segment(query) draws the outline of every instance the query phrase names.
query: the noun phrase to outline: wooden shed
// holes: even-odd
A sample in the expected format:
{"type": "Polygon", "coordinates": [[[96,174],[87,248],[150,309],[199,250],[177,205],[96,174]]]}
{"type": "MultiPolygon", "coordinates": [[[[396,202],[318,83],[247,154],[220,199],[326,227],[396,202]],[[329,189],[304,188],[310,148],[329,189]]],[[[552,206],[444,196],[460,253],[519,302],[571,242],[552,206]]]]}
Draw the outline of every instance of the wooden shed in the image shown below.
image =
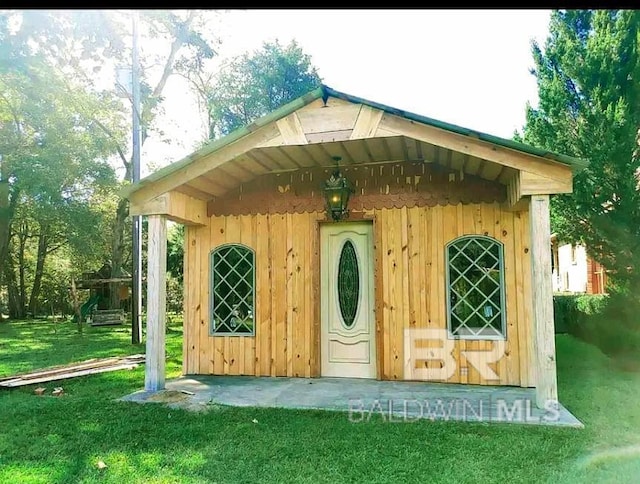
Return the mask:
{"type": "Polygon", "coordinates": [[[146,390],[164,388],[164,359],[166,218],[186,225],[183,374],[312,377],[355,377],[388,380],[421,380],[468,384],[535,387],[539,407],[557,398],[550,248],[549,194],[572,192],[572,174],[587,163],[583,161],[389,107],[323,86],[127,188],[131,214],[149,216],[146,390]]]}

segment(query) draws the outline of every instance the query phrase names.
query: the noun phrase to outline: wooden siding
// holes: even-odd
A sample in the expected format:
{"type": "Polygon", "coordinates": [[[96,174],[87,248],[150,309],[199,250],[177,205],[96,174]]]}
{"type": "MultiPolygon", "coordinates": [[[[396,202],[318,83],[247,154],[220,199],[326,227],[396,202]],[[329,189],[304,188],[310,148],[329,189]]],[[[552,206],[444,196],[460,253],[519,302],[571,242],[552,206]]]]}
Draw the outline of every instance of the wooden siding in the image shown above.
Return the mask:
{"type": "Polygon", "coordinates": [[[183,370],[185,374],[210,374],[290,376],[310,377],[318,374],[318,342],[314,294],[316,285],[317,267],[315,248],[317,235],[316,213],[234,216],[212,216],[208,227],[186,227],[185,244],[185,324],[184,333],[186,354],[184,358],[183,370]],[[256,280],[255,295],[256,337],[236,336],[210,336],[209,305],[209,254],[212,249],[224,243],[239,243],[254,249],[256,258],[255,276],[256,280]]]}
{"type": "MultiPolygon", "coordinates": [[[[315,377],[320,375],[319,334],[319,222],[326,218],[323,212],[211,216],[207,227],[187,226],[185,240],[185,352],[183,370],[185,374],[212,374],[315,377]],[[209,252],[224,243],[241,243],[254,249],[256,254],[256,337],[236,336],[209,336],[209,252]]],[[[490,203],[371,209],[352,216],[374,219],[376,333],[378,377],[387,380],[404,379],[404,360],[403,345],[405,328],[446,328],[445,245],[458,236],[476,234],[492,236],[504,244],[504,257],[507,337],[505,357],[489,366],[499,375],[500,381],[485,381],[463,355],[464,350],[490,351],[496,343],[489,341],[455,340],[453,355],[459,363],[449,382],[533,386],[534,365],[532,347],[530,284],[529,223],[527,211],[507,211],[500,203],[490,203]]]]}

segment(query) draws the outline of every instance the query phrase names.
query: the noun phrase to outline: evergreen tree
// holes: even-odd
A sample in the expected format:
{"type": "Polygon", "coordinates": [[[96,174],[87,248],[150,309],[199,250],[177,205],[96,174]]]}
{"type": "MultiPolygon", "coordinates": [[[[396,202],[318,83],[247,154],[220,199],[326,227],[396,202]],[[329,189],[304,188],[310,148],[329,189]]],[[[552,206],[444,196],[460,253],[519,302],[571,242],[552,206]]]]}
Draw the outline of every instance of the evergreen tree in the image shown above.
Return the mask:
{"type": "Polygon", "coordinates": [[[574,193],[552,197],[552,228],[564,241],[584,243],[591,258],[603,264],[609,275],[610,309],[598,332],[610,331],[617,341],[608,347],[628,345],[626,335],[638,334],[638,312],[640,308],[640,298],[637,293],[640,288],[640,155],[638,147],[640,122],[640,10],[561,10],[551,13],[550,33],[543,48],[533,43],[534,74],[538,83],[539,104],[537,108],[528,107],[524,141],[537,146],[589,160],[590,166],[574,176],[574,193]]]}

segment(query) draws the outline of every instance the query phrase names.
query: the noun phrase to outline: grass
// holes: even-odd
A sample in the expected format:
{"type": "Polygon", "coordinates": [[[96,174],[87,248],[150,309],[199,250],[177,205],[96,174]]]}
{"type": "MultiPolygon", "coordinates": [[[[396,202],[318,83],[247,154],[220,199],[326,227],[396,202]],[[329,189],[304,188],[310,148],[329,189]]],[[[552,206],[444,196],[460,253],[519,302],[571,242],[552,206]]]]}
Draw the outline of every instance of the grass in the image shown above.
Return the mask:
{"type": "MultiPolygon", "coordinates": [[[[207,413],[191,413],[157,404],[142,405],[117,401],[122,396],[142,388],[143,368],[88,376],[56,383],[65,387],[64,397],[33,396],[31,386],[0,391],[0,483],[76,483],[107,482],[122,483],[287,482],[330,483],[353,482],[543,482],[564,483],[637,482],[640,469],[640,373],[623,371],[594,347],[565,334],[557,336],[559,394],[564,405],[585,423],[586,429],[555,428],[509,424],[485,424],[421,421],[410,423],[388,423],[379,419],[351,424],[345,414],[328,412],[218,407],[207,413]],[[103,461],[108,467],[98,470],[97,461],[103,461]]],[[[128,328],[88,328],[83,336],[76,333],[74,325],[40,321],[0,323],[0,376],[45,366],[91,358],[144,352],[142,347],[131,345],[128,328]]],[[[171,327],[167,335],[168,377],[179,376],[182,335],[179,327],[171,327]]]]}

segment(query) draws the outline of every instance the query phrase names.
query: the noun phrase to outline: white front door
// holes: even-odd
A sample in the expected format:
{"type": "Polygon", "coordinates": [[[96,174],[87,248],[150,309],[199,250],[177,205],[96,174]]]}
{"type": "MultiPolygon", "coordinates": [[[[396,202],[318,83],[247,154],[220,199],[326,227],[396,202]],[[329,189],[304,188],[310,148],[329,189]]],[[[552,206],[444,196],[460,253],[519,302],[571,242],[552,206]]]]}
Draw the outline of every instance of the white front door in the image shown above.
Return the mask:
{"type": "Polygon", "coordinates": [[[320,233],[321,241],[321,371],[321,376],[376,378],[374,297],[373,276],[373,237],[372,222],[340,222],[321,225],[320,233]]]}

